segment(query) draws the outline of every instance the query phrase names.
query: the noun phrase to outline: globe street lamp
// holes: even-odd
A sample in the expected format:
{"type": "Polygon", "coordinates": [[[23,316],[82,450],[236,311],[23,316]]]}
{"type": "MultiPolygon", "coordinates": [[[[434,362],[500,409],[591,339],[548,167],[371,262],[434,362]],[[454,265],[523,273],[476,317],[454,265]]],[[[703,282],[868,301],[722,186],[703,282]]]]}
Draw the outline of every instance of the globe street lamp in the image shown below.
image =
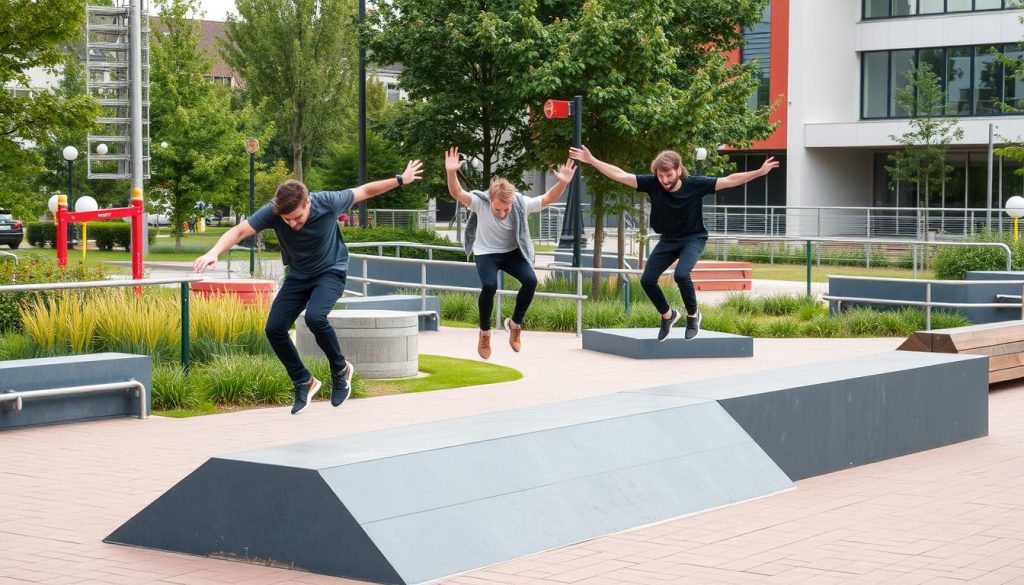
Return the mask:
{"type": "MultiPolygon", "coordinates": [[[[260,145],[259,140],[254,137],[250,137],[246,140],[245,149],[249,156],[249,218],[255,213],[255,198],[254,194],[255,184],[255,155],[259,151],[260,145]]],[[[249,269],[250,277],[254,276],[255,264],[255,255],[257,243],[257,236],[254,236],[249,244],[249,269]]]]}
{"type": "MultiPolygon", "coordinates": [[[[73,166],[74,162],[78,157],[79,153],[76,147],[69,145],[64,148],[62,153],[63,157],[67,162],[68,173],[67,174],[67,194],[69,203],[73,202],[73,166]]],[[[69,223],[67,227],[68,233],[68,244],[70,248],[73,244],[73,233],[72,224],[69,223]]]]}
{"type": "Polygon", "coordinates": [[[702,176],[703,172],[703,163],[707,156],[707,152],[706,148],[702,147],[695,148],[696,168],[696,176],[702,176]]]}
{"type": "Polygon", "coordinates": [[[1004,210],[1013,220],[1013,232],[1014,242],[1018,241],[1019,234],[1018,229],[1019,218],[1024,216],[1024,197],[1018,196],[1013,196],[1008,199],[1004,205],[1004,210]]]}

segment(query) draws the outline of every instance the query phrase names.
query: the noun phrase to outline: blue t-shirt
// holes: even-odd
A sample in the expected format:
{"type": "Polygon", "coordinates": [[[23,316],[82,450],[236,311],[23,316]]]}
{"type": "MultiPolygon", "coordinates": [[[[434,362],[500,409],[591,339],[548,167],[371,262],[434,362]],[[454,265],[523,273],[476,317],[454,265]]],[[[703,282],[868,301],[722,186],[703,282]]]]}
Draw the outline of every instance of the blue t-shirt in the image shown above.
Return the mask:
{"type": "Polygon", "coordinates": [[[662,240],[671,241],[708,237],[708,233],[704,225],[702,212],[704,195],[714,194],[717,177],[689,176],[684,179],[680,188],[673,192],[666,191],[654,175],[636,175],[637,191],[648,193],[651,202],[650,225],[651,229],[660,235],[662,240]]]}
{"type": "Polygon", "coordinates": [[[308,219],[301,229],[295,231],[279,216],[273,213],[272,205],[268,202],[248,218],[249,225],[257,232],[273,228],[279,241],[284,265],[289,267],[288,278],[306,279],[315,277],[332,270],[343,273],[347,271],[349,255],[339,228],[338,218],[340,214],[349,210],[354,202],[353,190],[316,192],[310,194],[311,206],[308,219]]]}

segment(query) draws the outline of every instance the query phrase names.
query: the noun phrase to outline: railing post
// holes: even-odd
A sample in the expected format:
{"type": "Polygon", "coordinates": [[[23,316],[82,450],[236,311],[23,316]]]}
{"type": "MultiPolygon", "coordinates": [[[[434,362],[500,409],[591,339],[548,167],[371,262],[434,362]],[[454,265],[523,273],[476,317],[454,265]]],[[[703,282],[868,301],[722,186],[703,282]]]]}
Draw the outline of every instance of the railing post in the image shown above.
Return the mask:
{"type": "Polygon", "coordinates": [[[807,296],[811,296],[812,292],[811,286],[812,278],[812,241],[807,239],[806,244],[806,292],[807,296]]]}
{"type": "Polygon", "coordinates": [[[576,270],[576,292],[577,296],[576,303],[576,315],[577,319],[576,328],[576,336],[580,337],[582,333],[583,313],[583,299],[582,301],[583,283],[582,270],[576,270]]]}
{"type": "Polygon", "coordinates": [[[369,286],[368,278],[369,280],[368,271],[368,259],[363,258],[363,278],[362,289],[363,297],[368,296],[368,284],[369,286]]]}
{"type": "Polygon", "coordinates": [[[631,281],[627,273],[623,281],[625,286],[624,295],[624,309],[627,316],[630,314],[631,306],[631,281]]]}
{"type": "Polygon", "coordinates": [[[498,271],[498,284],[496,294],[496,301],[495,306],[496,310],[495,317],[495,328],[500,329],[502,326],[502,292],[504,288],[504,275],[503,271],[498,271]]]}
{"type": "Polygon", "coordinates": [[[184,372],[188,373],[190,366],[190,323],[189,300],[189,291],[190,289],[188,281],[180,283],[181,309],[181,364],[184,372]]]}
{"type": "Polygon", "coordinates": [[[395,248],[396,250],[396,258],[401,258],[401,246],[400,244],[396,244],[395,248]]]}
{"type": "Polygon", "coordinates": [[[427,309],[426,304],[427,266],[424,262],[421,266],[421,310],[424,311],[427,309]]]}
{"type": "Polygon", "coordinates": [[[918,250],[916,244],[912,244],[912,269],[913,279],[918,277],[917,273],[918,261],[918,250]]]}
{"type": "Polygon", "coordinates": [[[930,332],[931,326],[931,308],[932,310],[931,301],[932,294],[931,282],[926,282],[925,309],[925,330],[930,332]]]}

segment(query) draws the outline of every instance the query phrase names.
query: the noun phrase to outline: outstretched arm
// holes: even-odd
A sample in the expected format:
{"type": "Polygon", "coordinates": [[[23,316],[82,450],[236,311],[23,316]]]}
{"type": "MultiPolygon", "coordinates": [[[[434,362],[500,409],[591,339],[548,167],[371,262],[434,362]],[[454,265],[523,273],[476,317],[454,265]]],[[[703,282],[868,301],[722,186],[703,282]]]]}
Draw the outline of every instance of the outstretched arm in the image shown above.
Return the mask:
{"type": "Polygon", "coordinates": [[[764,176],[779,166],[780,163],[772,157],[768,157],[760,169],[752,171],[734,173],[722,178],[718,178],[716,182],[715,189],[717,191],[742,185],[759,177],[764,176]]]}
{"type": "Polygon", "coordinates": [[[555,174],[557,181],[541,198],[542,206],[547,206],[556,202],[560,197],[567,185],[571,182],[576,170],[576,166],[571,159],[568,159],[558,170],[555,174]]]}
{"type": "Polygon", "coordinates": [[[472,196],[469,192],[463,190],[458,180],[457,174],[465,161],[460,161],[458,147],[449,148],[445,153],[445,166],[449,193],[453,198],[466,207],[470,207],[472,196]]]}
{"type": "MultiPolygon", "coordinates": [[[[377,196],[400,186],[399,182],[396,178],[392,178],[371,182],[352,189],[355,203],[377,196]]],[[[407,185],[412,183],[421,178],[422,172],[422,163],[418,160],[413,160],[408,163],[406,168],[402,175],[402,184],[407,185]]]]}
{"type": "Polygon", "coordinates": [[[637,185],[636,175],[628,173],[615,166],[596,159],[585,145],[580,148],[569,148],[569,157],[580,162],[590,164],[602,174],[615,181],[631,187],[635,189],[637,185]]]}
{"type": "Polygon", "coordinates": [[[211,248],[207,253],[199,257],[194,261],[193,268],[194,272],[203,272],[207,267],[212,268],[216,266],[220,254],[234,246],[244,239],[253,236],[256,232],[250,225],[247,220],[243,220],[242,222],[225,232],[211,248]]]}

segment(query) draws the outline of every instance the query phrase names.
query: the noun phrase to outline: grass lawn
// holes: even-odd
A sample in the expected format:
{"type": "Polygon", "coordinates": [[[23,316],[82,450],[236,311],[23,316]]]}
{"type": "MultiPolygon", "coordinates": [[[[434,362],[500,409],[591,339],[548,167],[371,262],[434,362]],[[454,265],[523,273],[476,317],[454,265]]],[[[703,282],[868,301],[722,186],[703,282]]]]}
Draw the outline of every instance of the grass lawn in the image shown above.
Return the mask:
{"type": "MultiPolygon", "coordinates": [[[[419,370],[424,376],[414,378],[377,380],[363,378],[357,375],[354,385],[353,398],[361,398],[408,393],[424,392],[470,386],[491,384],[517,380],[522,378],[521,372],[512,368],[475,360],[470,360],[425,354],[420,354],[419,359],[419,370]]],[[[255,408],[263,408],[267,406],[218,406],[208,401],[193,409],[155,410],[154,415],[178,418],[230,412],[255,408]]],[[[325,380],[325,387],[317,396],[315,403],[329,399],[329,382],[325,380]]]]}

